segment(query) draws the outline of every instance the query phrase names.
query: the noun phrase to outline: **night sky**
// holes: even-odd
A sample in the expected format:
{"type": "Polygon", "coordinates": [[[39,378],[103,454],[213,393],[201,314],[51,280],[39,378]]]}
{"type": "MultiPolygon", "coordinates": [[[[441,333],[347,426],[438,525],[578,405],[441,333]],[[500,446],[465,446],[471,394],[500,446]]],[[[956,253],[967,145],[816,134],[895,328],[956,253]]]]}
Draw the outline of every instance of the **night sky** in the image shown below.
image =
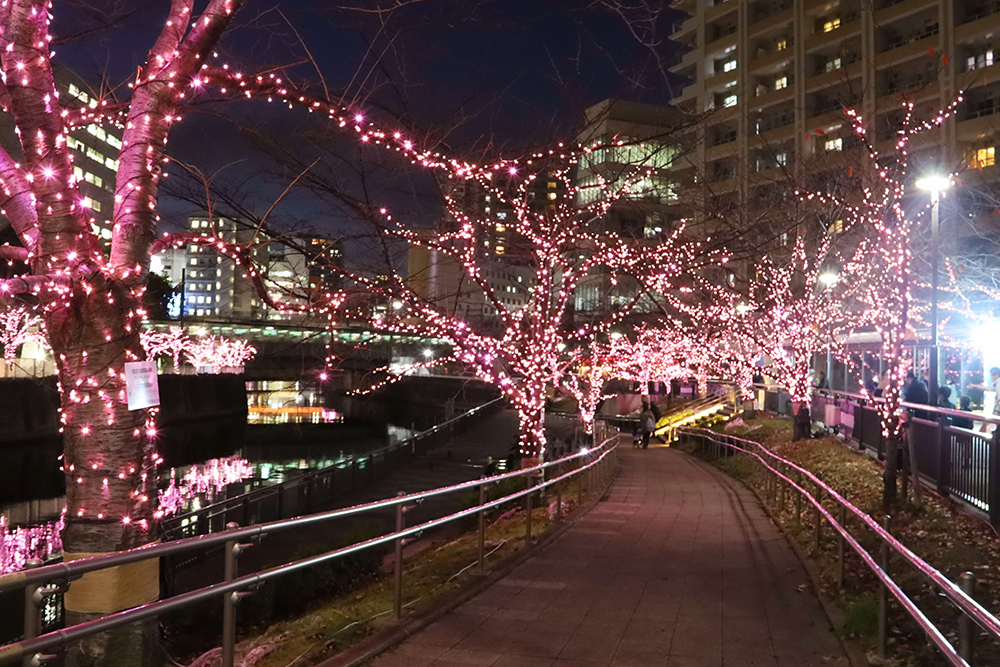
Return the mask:
{"type": "MultiPolygon", "coordinates": [[[[321,91],[317,66],[333,97],[356,102],[367,111],[404,124],[419,136],[433,137],[457,154],[475,156],[485,151],[515,155],[526,148],[573,138],[581,126],[582,109],[611,95],[653,103],[667,103],[677,88],[677,80],[666,73],[678,49],[666,39],[677,16],[668,10],[654,17],[642,9],[627,10],[632,29],[608,4],[642,7],[641,0],[614,3],[507,0],[431,0],[340,3],[287,0],[281,3],[248,1],[219,52],[243,71],[293,64],[287,71],[296,81],[321,91]],[[361,11],[402,4],[391,12],[361,11]]],[[[239,195],[248,207],[266,209],[295,172],[277,162],[247,138],[255,132],[285,146],[302,146],[301,154],[309,153],[310,143],[295,144],[305,135],[323,135],[324,126],[306,114],[260,103],[199,105],[173,130],[171,156],[216,176],[217,185],[239,195]]],[[[129,6],[129,17],[57,45],[57,60],[97,84],[103,79],[119,86],[135,74],[165,17],[168,1],[129,6]]],[[[297,187],[276,209],[272,219],[292,226],[307,220],[319,230],[336,235],[351,226],[328,200],[297,187]]],[[[399,165],[381,182],[390,203],[407,205],[415,217],[433,217],[437,209],[423,176],[399,165]]],[[[82,33],[100,22],[55,2],[55,35],[82,33]]],[[[330,178],[339,177],[357,156],[344,153],[357,148],[345,145],[316,154],[330,178]]],[[[160,202],[166,230],[176,227],[194,207],[168,195],[160,202]]],[[[184,171],[171,167],[174,187],[179,187],[184,171]]],[[[113,16],[120,5],[110,2],[100,16],[113,16]]]]}

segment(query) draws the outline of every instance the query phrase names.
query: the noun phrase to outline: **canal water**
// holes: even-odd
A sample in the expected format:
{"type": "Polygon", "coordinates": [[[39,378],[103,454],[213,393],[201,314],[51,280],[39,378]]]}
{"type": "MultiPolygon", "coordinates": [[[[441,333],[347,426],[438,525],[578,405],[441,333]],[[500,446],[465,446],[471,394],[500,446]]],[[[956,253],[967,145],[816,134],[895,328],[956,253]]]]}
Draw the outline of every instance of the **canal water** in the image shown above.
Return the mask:
{"type": "MultiPolygon", "coordinates": [[[[162,428],[158,434],[158,452],[164,461],[159,468],[159,503],[166,516],[193,510],[255,486],[280,483],[291,477],[334,464],[348,456],[363,453],[401,441],[446,419],[446,409],[421,404],[360,398],[345,400],[335,407],[316,405],[318,397],[276,403],[259,400],[261,396],[248,392],[250,404],[246,419],[199,419],[162,428]]],[[[52,437],[0,444],[0,465],[6,481],[0,485],[0,574],[22,569],[29,558],[50,558],[62,551],[59,539],[64,501],[64,478],[60,468],[61,441],[52,437]]]]}

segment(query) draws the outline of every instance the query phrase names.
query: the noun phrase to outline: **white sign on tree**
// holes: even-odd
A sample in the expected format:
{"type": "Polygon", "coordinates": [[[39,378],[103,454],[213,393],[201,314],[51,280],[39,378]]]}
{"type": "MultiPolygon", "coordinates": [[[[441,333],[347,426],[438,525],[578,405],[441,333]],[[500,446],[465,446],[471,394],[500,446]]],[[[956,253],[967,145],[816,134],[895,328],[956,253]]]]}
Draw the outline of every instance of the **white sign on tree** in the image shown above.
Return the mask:
{"type": "Polygon", "coordinates": [[[128,362],[124,364],[128,410],[137,410],[160,405],[157,369],[155,361],[149,360],[148,361],[128,362]]]}

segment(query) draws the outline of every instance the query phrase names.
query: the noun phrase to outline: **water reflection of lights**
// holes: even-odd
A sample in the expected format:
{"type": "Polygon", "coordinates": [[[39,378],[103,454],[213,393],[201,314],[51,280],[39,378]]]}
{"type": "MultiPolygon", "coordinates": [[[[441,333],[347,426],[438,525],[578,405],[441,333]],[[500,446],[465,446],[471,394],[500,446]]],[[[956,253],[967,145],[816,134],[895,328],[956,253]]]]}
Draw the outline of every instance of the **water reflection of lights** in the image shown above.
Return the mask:
{"type": "Polygon", "coordinates": [[[332,409],[321,407],[287,406],[275,408],[271,407],[255,406],[249,408],[247,422],[251,424],[318,423],[339,423],[343,421],[343,415],[332,409]]]}
{"type": "Polygon", "coordinates": [[[0,514],[0,575],[24,569],[27,560],[34,558],[45,559],[53,554],[62,552],[61,533],[64,524],[62,516],[57,521],[35,526],[19,527],[10,527],[6,517],[0,514]]]}

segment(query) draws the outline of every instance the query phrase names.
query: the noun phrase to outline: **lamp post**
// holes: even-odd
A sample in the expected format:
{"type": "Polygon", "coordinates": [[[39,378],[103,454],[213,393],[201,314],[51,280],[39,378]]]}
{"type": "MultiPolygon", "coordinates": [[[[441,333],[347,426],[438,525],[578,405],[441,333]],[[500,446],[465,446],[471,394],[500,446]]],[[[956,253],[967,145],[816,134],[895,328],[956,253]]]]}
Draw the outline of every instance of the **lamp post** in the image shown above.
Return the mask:
{"type": "Polygon", "coordinates": [[[939,176],[930,176],[917,180],[916,185],[919,189],[930,192],[931,206],[931,281],[932,286],[931,303],[931,350],[928,395],[933,405],[937,403],[939,365],[938,332],[938,258],[939,254],[938,239],[940,199],[941,192],[947,189],[951,184],[950,178],[939,176]]]}

